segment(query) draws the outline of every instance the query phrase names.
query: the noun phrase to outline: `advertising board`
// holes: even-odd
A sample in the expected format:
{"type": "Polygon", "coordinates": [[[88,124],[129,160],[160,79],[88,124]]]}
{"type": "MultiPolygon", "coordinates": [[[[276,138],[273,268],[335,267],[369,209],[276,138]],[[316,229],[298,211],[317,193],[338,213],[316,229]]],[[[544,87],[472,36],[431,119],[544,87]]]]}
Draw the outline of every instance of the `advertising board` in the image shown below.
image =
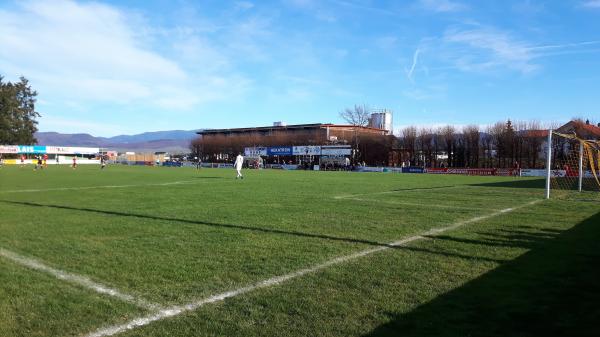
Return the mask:
{"type": "Polygon", "coordinates": [[[421,167],[403,167],[401,170],[402,173],[425,173],[425,169],[421,167]]]}
{"type": "Polygon", "coordinates": [[[246,147],[244,151],[245,156],[257,157],[260,156],[267,156],[267,148],[265,147],[246,147]]]}
{"type": "Polygon", "coordinates": [[[357,168],[358,173],[359,172],[383,172],[383,168],[381,167],[375,167],[361,166],[357,168]]]}
{"type": "Polygon", "coordinates": [[[0,145],[0,154],[4,153],[5,154],[14,154],[18,153],[18,146],[12,145],[0,145]]]}
{"type": "Polygon", "coordinates": [[[18,145],[18,153],[31,154],[45,154],[46,152],[46,146],[36,146],[22,145],[18,145]]]}
{"type": "Polygon", "coordinates": [[[446,168],[428,168],[424,170],[426,171],[424,172],[431,174],[447,174],[448,169],[446,168]]]}
{"type": "Polygon", "coordinates": [[[316,156],[321,155],[321,147],[319,146],[294,146],[292,150],[294,156],[295,155],[309,155],[316,156]]]}
{"type": "Polygon", "coordinates": [[[518,170],[512,169],[481,168],[427,168],[424,172],[431,174],[454,174],[465,175],[488,176],[510,176],[518,174],[518,170]]]}
{"type": "Polygon", "coordinates": [[[291,155],[293,154],[293,150],[292,147],[288,146],[280,146],[278,147],[271,147],[267,148],[267,153],[269,156],[280,155],[291,155]]]}
{"type": "Polygon", "coordinates": [[[351,155],[351,151],[353,150],[349,147],[328,147],[325,146],[321,147],[321,155],[338,156],[347,156],[351,155]]]}
{"type": "Polygon", "coordinates": [[[86,154],[90,155],[99,153],[100,149],[99,148],[81,147],[69,147],[51,146],[47,146],[46,149],[46,153],[51,154],[86,154]]]}
{"type": "Polygon", "coordinates": [[[99,153],[99,148],[79,147],[67,147],[49,146],[27,145],[0,145],[0,153],[6,153],[15,154],[19,153],[24,154],[60,154],[64,155],[73,154],[87,154],[91,155],[99,153]]]}
{"type": "Polygon", "coordinates": [[[496,171],[494,175],[501,176],[519,176],[519,173],[520,169],[496,169],[496,171]]]}

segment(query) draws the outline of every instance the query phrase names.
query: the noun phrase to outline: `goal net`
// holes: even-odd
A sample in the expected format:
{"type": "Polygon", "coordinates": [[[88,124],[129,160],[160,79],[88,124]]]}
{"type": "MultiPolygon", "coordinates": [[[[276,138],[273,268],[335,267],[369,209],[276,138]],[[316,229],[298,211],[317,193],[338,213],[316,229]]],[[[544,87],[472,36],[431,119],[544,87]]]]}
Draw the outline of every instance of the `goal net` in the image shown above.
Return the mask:
{"type": "Polygon", "coordinates": [[[600,171],[599,167],[600,159],[600,141],[596,140],[588,140],[581,138],[575,134],[566,134],[550,131],[548,142],[552,146],[548,147],[547,160],[547,193],[546,195],[549,199],[551,193],[553,197],[567,197],[576,195],[580,193],[600,199],[600,177],[600,171]]]}

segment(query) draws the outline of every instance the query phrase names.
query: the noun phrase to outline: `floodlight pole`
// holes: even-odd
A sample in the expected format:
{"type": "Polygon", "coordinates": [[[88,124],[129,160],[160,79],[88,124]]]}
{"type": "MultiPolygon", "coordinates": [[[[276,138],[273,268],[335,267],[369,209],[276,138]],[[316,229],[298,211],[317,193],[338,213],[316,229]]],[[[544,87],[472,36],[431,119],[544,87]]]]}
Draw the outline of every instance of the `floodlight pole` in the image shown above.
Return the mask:
{"type": "Polygon", "coordinates": [[[583,170],[583,154],[584,148],[583,141],[580,140],[579,143],[579,174],[578,189],[580,193],[582,190],[583,170]]]}
{"type": "Polygon", "coordinates": [[[547,147],[546,174],[546,199],[550,199],[550,188],[551,170],[552,140],[552,129],[549,129],[548,132],[547,147]]]}

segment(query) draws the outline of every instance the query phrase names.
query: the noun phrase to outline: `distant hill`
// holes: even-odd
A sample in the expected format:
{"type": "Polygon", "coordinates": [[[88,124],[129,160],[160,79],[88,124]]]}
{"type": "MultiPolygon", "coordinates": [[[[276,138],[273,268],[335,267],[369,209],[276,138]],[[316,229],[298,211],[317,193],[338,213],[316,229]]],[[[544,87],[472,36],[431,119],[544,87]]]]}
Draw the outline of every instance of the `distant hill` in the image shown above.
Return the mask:
{"type": "Polygon", "coordinates": [[[135,135],[121,135],[109,138],[111,143],[135,143],[152,141],[161,140],[184,140],[188,141],[196,137],[196,131],[175,130],[171,131],[167,131],[147,132],[135,135]]]}
{"type": "Polygon", "coordinates": [[[189,144],[191,140],[197,136],[195,130],[173,130],[171,131],[165,131],[149,132],[133,135],[122,135],[111,137],[97,137],[87,134],[63,134],[55,132],[39,132],[35,135],[40,145],[71,146],[96,147],[102,147],[117,151],[152,152],[163,151],[173,153],[189,152],[189,144]]]}

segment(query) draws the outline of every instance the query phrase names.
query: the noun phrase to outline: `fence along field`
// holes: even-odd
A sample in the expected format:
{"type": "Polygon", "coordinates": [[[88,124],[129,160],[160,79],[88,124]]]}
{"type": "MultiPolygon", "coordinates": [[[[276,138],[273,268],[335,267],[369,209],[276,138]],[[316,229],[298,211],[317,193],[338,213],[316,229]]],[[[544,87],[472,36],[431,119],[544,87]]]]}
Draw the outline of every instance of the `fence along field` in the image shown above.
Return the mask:
{"type": "MultiPolygon", "coordinates": [[[[597,220],[598,204],[573,200],[542,200],[544,183],[536,178],[486,177],[328,172],[248,171],[245,181],[235,181],[230,170],[209,169],[205,170],[114,166],[103,172],[94,167],[83,167],[75,171],[58,167],[39,172],[11,167],[0,170],[0,253],[0,313],[0,330],[7,336],[98,336],[308,335],[351,336],[382,335],[399,324],[407,334],[423,335],[421,320],[434,319],[435,303],[471,284],[495,282],[505,288],[504,300],[480,289],[479,296],[493,298],[499,307],[506,306],[522,287],[532,287],[531,280],[518,273],[508,282],[499,270],[525,268],[550,283],[575,266],[585,270],[586,264],[570,261],[574,256],[598,254],[586,248],[592,243],[583,237],[597,237],[597,227],[590,229],[589,222],[597,220]],[[551,270],[521,261],[569,238],[578,245],[564,245],[551,270]],[[415,317],[414,325],[403,321],[415,317]]],[[[453,301],[466,318],[460,328],[475,331],[483,324],[469,318],[474,311],[467,294],[453,301]]],[[[566,297],[558,295],[551,298],[531,296],[531,304],[525,300],[512,310],[536,312],[536,302],[542,298],[551,308],[566,297]]],[[[578,277],[596,277],[597,271],[591,271],[562,282],[576,282],[578,277]]],[[[566,321],[585,329],[587,322],[576,321],[588,315],[566,321]]],[[[489,316],[487,322],[501,323],[502,317],[489,316]]],[[[452,325],[446,324],[446,333],[452,335],[452,325]]]]}

